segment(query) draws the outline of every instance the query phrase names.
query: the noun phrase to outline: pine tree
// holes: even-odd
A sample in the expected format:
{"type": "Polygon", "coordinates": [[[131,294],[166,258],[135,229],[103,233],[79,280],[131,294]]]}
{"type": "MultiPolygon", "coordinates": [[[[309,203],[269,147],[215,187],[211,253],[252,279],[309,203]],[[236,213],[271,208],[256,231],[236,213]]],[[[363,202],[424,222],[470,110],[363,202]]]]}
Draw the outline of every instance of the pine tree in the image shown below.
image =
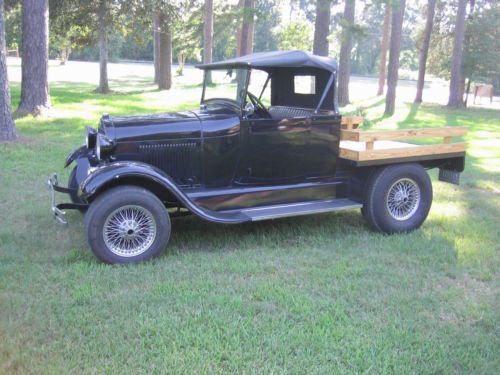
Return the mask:
{"type": "Polygon", "coordinates": [[[13,140],[16,138],[15,124],[12,117],[11,106],[11,101],[8,81],[5,48],[5,33],[4,10],[4,0],[0,0],[0,141],[13,140]]]}
{"type": "Polygon", "coordinates": [[[23,0],[22,7],[22,72],[21,97],[17,113],[21,115],[29,114],[38,115],[43,114],[46,110],[50,108],[50,101],[48,81],[48,25],[49,17],[48,0],[23,0]]]}
{"type": "Polygon", "coordinates": [[[388,70],[387,75],[387,89],[385,110],[385,114],[393,114],[395,110],[396,90],[398,79],[399,60],[400,54],[402,34],[402,28],[405,10],[406,0],[400,0],[392,10],[391,33],[388,70]]]}

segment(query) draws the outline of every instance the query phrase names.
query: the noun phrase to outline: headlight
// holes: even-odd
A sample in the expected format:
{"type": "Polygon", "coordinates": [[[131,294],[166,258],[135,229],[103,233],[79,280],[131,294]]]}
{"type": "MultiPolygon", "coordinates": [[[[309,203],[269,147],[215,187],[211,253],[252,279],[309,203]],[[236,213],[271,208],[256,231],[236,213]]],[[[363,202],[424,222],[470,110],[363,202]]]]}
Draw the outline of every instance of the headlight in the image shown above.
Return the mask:
{"type": "Polygon", "coordinates": [[[96,144],[97,134],[97,130],[91,127],[87,126],[86,129],[86,147],[89,149],[93,148],[96,144]]]}
{"type": "Polygon", "coordinates": [[[107,156],[106,155],[110,153],[113,148],[114,144],[113,143],[108,137],[103,134],[99,133],[97,133],[96,137],[95,154],[98,160],[102,160],[100,159],[107,156]]]}

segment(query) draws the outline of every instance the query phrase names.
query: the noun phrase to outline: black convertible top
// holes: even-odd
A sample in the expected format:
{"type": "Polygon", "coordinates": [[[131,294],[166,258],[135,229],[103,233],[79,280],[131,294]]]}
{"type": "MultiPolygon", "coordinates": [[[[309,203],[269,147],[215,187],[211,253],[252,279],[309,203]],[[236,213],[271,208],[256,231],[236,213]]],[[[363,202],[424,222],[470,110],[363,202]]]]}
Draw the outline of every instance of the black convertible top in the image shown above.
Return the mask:
{"type": "Polygon", "coordinates": [[[195,66],[201,69],[234,68],[256,68],[264,70],[282,67],[300,67],[317,68],[329,71],[335,73],[338,67],[337,63],[333,58],[319,56],[303,51],[295,50],[293,51],[283,51],[261,52],[251,54],[218,62],[200,65],[195,66]]]}

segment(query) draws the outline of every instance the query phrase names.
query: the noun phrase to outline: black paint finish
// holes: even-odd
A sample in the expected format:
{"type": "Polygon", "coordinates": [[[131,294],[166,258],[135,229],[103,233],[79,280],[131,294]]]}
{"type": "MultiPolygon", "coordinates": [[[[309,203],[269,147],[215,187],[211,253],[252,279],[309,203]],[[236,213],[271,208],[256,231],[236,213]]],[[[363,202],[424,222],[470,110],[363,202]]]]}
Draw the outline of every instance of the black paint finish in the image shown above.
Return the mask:
{"type": "MultiPolygon", "coordinates": [[[[275,93],[278,106],[270,109],[271,118],[254,113],[246,113],[243,107],[225,99],[213,99],[203,102],[199,110],[124,117],[104,115],[101,120],[96,137],[92,142],[102,146],[99,159],[96,145],[89,149],[83,145],[68,156],[65,166],[76,161],[79,196],[89,203],[102,191],[118,184],[134,184],[149,189],[159,196],[168,207],[183,207],[206,220],[222,223],[238,223],[251,220],[251,216],[244,213],[253,207],[278,206],[277,211],[286,211],[285,205],[298,205],[302,202],[345,200],[350,206],[362,204],[364,183],[375,167],[350,164],[339,157],[340,117],[332,103],[335,85],[320,81],[316,87],[329,91],[316,95],[326,97],[330,107],[318,112],[311,108],[287,107],[287,95],[275,93]]],[[[430,166],[460,171],[460,160],[423,160],[430,166]]],[[[292,79],[297,69],[285,69],[277,77],[292,79]]],[[[318,73],[317,77],[328,79],[330,73],[318,73]]],[[[338,209],[336,204],[326,205],[332,209],[338,209]]],[[[301,99],[296,95],[289,97],[296,101],[301,99]]],[[[305,74],[317,69],[308,68],[305,74]]]]}

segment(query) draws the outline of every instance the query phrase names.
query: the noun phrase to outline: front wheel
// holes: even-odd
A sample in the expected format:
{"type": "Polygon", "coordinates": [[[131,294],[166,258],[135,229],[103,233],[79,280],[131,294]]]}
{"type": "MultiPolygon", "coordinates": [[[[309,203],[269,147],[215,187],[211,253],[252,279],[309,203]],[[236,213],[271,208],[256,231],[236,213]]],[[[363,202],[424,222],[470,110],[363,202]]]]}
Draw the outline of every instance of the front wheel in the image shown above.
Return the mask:
{"type": "Polygon", "coordinates": [[[406,232],[419,228],[425,220],[430,210],[433,194],[431,181],[425,169],[420,164],[401,164],[381,168],[374,172],[368,181],[366,186],[364,204],[362,210],[363,216],[373,228],[386,233],[406,232]]]}
{"type": "Polygon", "coordinates": [[[111,189],[98,196],[91,204],[85,218],[87,238],[92,251],[103,262],[115,264],[132,263],[147,260],[159,254],[166,246],[170,237],[171,225],[168,213],[162,202],[153,194],[147,190],[133,186],[119,186],[111,189]]]}

